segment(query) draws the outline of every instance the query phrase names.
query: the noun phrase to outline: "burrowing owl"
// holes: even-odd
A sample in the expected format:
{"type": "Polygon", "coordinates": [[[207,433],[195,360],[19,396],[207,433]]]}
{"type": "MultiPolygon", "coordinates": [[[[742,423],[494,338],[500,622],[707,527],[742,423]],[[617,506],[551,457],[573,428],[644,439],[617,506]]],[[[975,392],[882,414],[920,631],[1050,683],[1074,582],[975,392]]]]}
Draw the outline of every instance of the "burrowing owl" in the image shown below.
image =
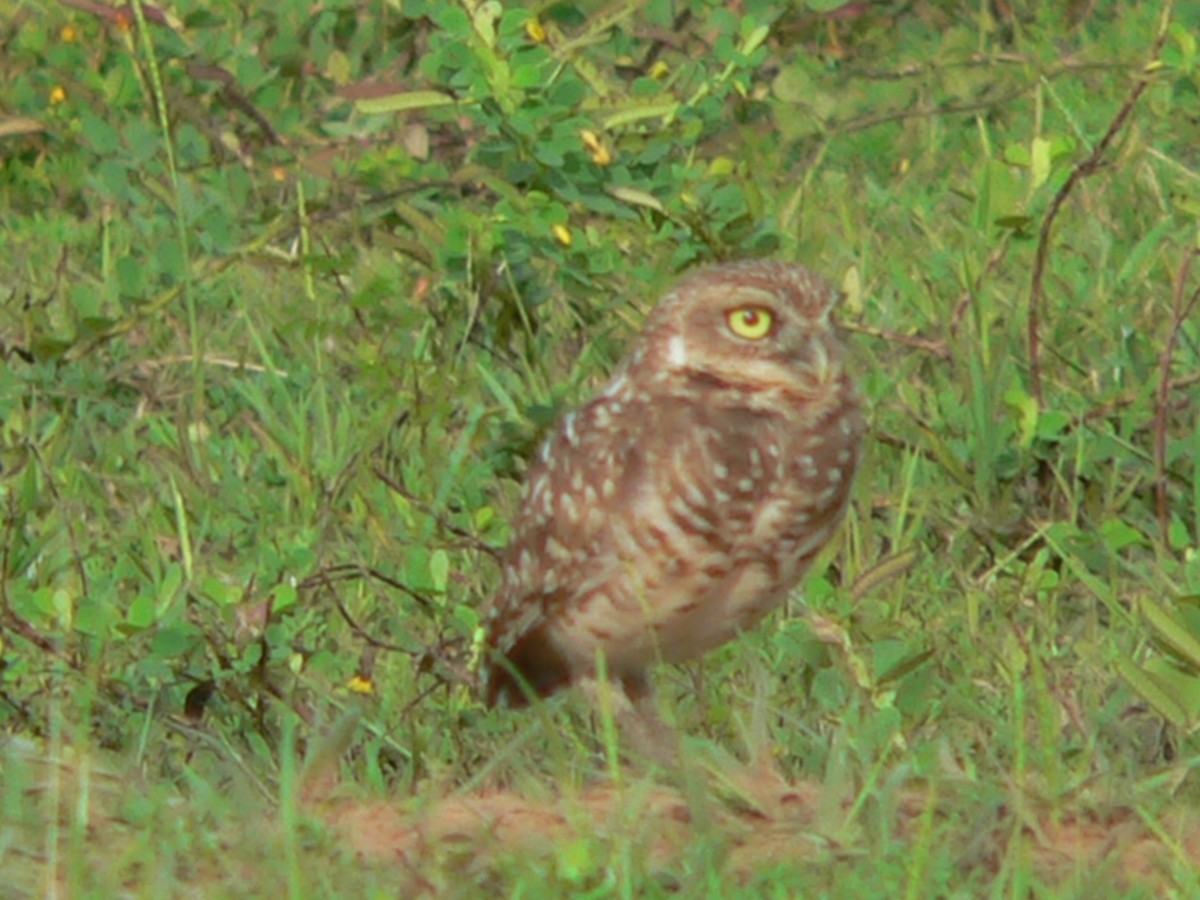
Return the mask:
{"type": "Polygon", "coordinates": [[[503,582],[488,617],[487,700],[519,705],[596,674],[598,654],[602,652],[609,675],[635,703],[647,695],[647,666],[697,657],[752,627],[783,601],[833,533],[846,508],[864,429],[859,401],[829,319],[836,295],[829,284],[798,265],[749,261],[694,271],[660,302],[608,385],[585,406],[563,417],[531,467],[503,565],[503,582]]]}

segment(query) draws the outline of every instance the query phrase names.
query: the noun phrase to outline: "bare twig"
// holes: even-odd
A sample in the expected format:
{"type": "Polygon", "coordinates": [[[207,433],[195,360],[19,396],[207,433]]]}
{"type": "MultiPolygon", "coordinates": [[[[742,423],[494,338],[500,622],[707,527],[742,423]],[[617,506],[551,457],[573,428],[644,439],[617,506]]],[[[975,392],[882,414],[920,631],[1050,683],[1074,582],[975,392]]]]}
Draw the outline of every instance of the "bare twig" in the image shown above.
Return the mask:
{"type": "Polygon", "coordinates": [[[1006,234],[999,244],[991,253],[987,262],[970,287],[964,291],[951,316],[950,327],[951,338],[957,338],[959,328],[963,318],[970,306],[972,297],[978,295],[986,278],[998,269],[1004,259],[1011,244],[1010,235],[1006,234]]]}
{"type": "Polygon", "coordinates": [[[268,143],[278,146],[284,146],[285,142],[268,119],[249,99],[234,76],[219,66],[200,63],[190,63],[187,67],[187,74],[196,81],[211,81],[219,83],[225,100],[232,106],[240,111],[258,127],[268,143]]]}
{"type": "Polygon", "coordinates": [[[843,322],[840,326],[847,331],[880,339],[890,343],[906,346],[917,350],[926,352],[941,360],[949,360],[952,355],[945,341],[902,334],[886,329],[870,326],[860,323],[843,322]]]}
{"type": "MultiPolygon", "coordinates": [[[[134,14],[131,5],[127,5],[120,8],[90,0],[59,0],[60,4],[107,20],[118,27],[127,28],[132,28],[134,14]]],[[[171,24],[168,17],[161,8],[147,4],[143,4],[143,13],[147,21],[170,28],[171,24]]]]}
{"type": "Polygon", "coordinates": [[[1167,542],[1170,522],[1168,499],[1167,453],[1168,449],[1167,428],[1170,409],[1170,394],[1171,388],[1170,373],[1174,352],[1182,327],[1200,300],[1200,288],[1195,289],[1188,297],[1187,288],[1192,263],[1200,253],[1196,247],[1191,247],[1185,256],[1176,278],[1174,293],[1172,322],[1159,362],[1160,374],[1157,396],[1155,424],[1156,503],[1162,541],[1167,542]]]}
{"type": "MultiPolygon", "coordinates": [[[[201,356],[198,361],[202,365],[207,365],[241,371],[272,374],[282,378],[290,378],[289,371],[241,360],[216,356],[201,356]]],[[[153,358],[147,358],[130,365],[132,369],[149,370],[178,365],[193,365],[197,358],[190,354],[176,354],[153,358]]]]}
{"type": "Polygon", "coordinates": [[[1088,156],[1074,168],[1053,199],[1041,225],[1031,280],[1031,287],[1027,323],[1027,336],[1031,394],[1041,407],[1044,401],[1041,374],[1040,314],[1044,290],[1043,283],[1053,225],[1064,203],[1076,186],[1099,169],[1108,150],[1151,81],[1150,75],[1166,39],[1172,3],[1168,2],[1160,23],[1159,32],[1151,49],[1151,62],[1145,66],[1136,83],[1103,136],[1088,156]]]}
{"type": "Polygon", "coordinates": [[[370,577],[406,594],[415,600],[427,611],[431,611],[434,607],[430,599],[399,581],[373,568],[351,563],[323,569],[306,579],[297,586],[301,590],[310,590],[320,587],[329,587],[335,582],[352,580],[364,577],[370,577]]]}
{"type": "MultiPolygon", "coordinates": [[[[1031,55],[1015,53],[974,53],[960,59],[905,63],[893,69],[883,69],[867,68],[846,70],[851,74],[870,80],[894,81],[969,68],[992,68],[998,65],[1007,65],[1028,68],[1040,63],[1031,55]]],[[[1122,62],[1112,61],[1098,62],[1068,55],[1055,60],[1054,68],[1046,72],[1046,77],[1051,78],[1064,74],[1090,70],[1103,71],[1123,67],[1122,62]]]]}
{"type": "Polygon", "coordinates": [[[9,344],[0,338],[0,359],[7,363],[11,355],[14,356],[29,364],[33,364],[36,360],[34,354],[22,347],[14,344],[9,344]]]}
{"type": "Polygon", "coordinates": [[[396,492],[421,512],[433,518],[442,529],[466,541],[470,548],[483,553],[494,559],[499,558],[499,551],[481,540],[469,532],[455,525],[411,493],[399,482],[378,468],[374,468],[374,474],[392,490],[396,492]]]}
{"type": "MultiPolygon", "coordinates": [[[[1139,390],[1116,398],[1093,408],[1089,410],[1080,417],[1080,421],[1087,422],[1104,418],[1123,408],[1133,405],[1143,398],[1143,392],[1139,390]]],[[[1200,383],[1200,372],[1194,372],[1168,381],[1167,386],[1167,394],[1173,394],[1184,388],[1200,383]]],[[[1185,401],[1177,401],[1173,407],[1185,401]]],[[[1147,427],[1142,425],[1137,430],[1147,427]]],[[[1163,387],[1160,383],[1159,390],[1163,387]]]]}
{"type": "Polygon", "coordinates": [[[371,647],[384,650],[412,655],[418,654],[409,648],[379,639],[373,635],[357,622],[346,607],[332,581],[326,579],[323,586],[331,597],[342,618],[356,635],[371,647]]]}
{"type": "Polygon", "coordinates": [[[960,115],[971,115],[996,109],[1022,96],[1023,90],[1015,90],[982,100],[962,103],[948,103],[940,106],[926,105],[848,119],[843,121],[832,121],[823,123],[828,131],[842,135],[871,129],[880,125],[917,118],[930,118],[960,115]]]}
{"type": "Polygon", "coordinates": [[[462,642],[460,638],[442,638],[435,644],[417,650],[382,640],[371,633],[350,613],[335,587],[335,583],[368,574],[428,604],[428,600],[400,583],[373,570],[358,566],[346,565],[323,570],[305,581],[301,587],[307,588],[322,587],[329,593],[340,615],[356,636],[372,649],[405,654],[416,659],[418,672],[433,675],[437,682],[430,689],[421,693],[407,708],[412,708],[440,684],[462,684],[474,690],[477,682],[465,667],[456,663],[449,651],[462,642]]]}

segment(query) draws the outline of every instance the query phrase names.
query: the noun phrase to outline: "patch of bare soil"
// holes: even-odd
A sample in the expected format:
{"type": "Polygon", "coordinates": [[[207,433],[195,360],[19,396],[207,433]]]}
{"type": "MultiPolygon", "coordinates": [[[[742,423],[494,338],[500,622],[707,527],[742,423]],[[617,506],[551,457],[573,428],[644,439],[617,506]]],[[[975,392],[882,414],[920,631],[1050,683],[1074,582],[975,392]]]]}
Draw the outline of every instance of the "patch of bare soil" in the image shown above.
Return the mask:
{"type": "MultiPolygon", "coordinates": [[[[881,820],[888,844],[913,847],[913,855],[931,855],[944,868],[949,851],[965,882],[1010,866],[1031,867],[1043,884],[1075,887],[1080,896],[1139,890],[1162,895],[1180,890],[1172,875],[1200,866],[1200,814],[1187,810],[1145,817],[1134,808],[1099,797],[1051,806],[1016,796],[987,805],[979,785],[895,788],[869,801],[871,824],[849,798],[818,782],[787,782],[775,772],[744,770],[718,787],[712,779],[687,792],[634,777],[621,786],[601,782],[579,791],[546,792],[537,797],[504,788],[441,797],[367,802],[347,798],[335,775],[309,777],[302,797],[308,817],[323,822],[333,836],[331,843],[374,865],[395,866],[404,897],[436,894],[438,873],[461,870],[486,880],[492,866],[510,857],[547,858],[578,841],[609,841],[634,847],[647,871],[674,871],[701,839],[719,847],[723,866],[733,878],[748,881],[767,868],[794,863],[833,864],[874,852],[881,820]]],[[[152,876],[155,838],[144,829],[179,821],[201,831],[219,823],[220,834],[209,855],[190,856],[184,834],[167,830],[179,843],[170,864],[184,882],[223,884],[270,852],[275,828],[267,802],[236,819],[214,822],[168,785],[154,787],[120,763],[67,752],[54,755],[27,741],[0,754],[7,809],[0,823],[0,865],[15,896],[39,896],[61,880],[81,851],[101,875],[108,865],[123,884],[152,876]],[[152,810],[139,825],[124,814],[130,802],[153,797],[152,810]],[[81,846],[68,840],[81,816],[85,816],[81,846]]]]}
{"type": "MultiPolygon", "coordinates": [[[[446,797],[413,810],[400,803],[319,802],[319,815],[363,860],[395,864],[412,875],[463,852],[477,865],[509,855],[545,853],[575,839],[621,835],[641,848],[650,867],[670,866],[694,843],[699,829],[725,837],[725,863],[734,878],[749,880],[755,873],[775,864],[861,854],[864,847],[842,843],[821,830],[831,819],[829,792],[816,782],[787,783],[771,772],[739,786],[753,804],[712,801],[700,815],[677,789],[634,782],[622,789],[601,783],[575,794],[537,800],[506,789],[446,797]]],[[[962,833],[957,859],[965,875],[979,867],[997,872],[1007,858],[1012,840],[1019,838],[1038,878],[1049,884],[1101,883],[1115,890],[1168,890],[1172,863],[1200,864],[1200,817],[1188,813],[1147,822],[1133,809],[1037,811],[1022,803],[1022,808],[998,807],[974,833],[962,833]]],[[[895,799],[894,841],[920,842],[922,831],[944,844],[949,812],[933,792],[913,788],[895,799]]],[[[844,822],[850,803],[833,803],[833,817],[844,822]]],[[[408,888],[420,891],[419,876],[408,888]]]]}

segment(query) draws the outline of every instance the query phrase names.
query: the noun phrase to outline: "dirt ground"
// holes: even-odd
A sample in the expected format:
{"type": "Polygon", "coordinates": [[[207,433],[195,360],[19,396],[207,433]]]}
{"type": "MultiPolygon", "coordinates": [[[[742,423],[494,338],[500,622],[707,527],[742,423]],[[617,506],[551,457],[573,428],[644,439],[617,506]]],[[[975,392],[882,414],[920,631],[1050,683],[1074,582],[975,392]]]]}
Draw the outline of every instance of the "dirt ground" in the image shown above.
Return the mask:
{"type": "MultiPolygon", "coordinates": [[[[674,788],[634,782],[622,789],[602,782],[573,795],[531,799],[508,789],[445,798],[415,810],[398,803],[318,802],[319,816],[365,859],[393,863],[414,874],[445,854],[469,848],[472,857],[545,852],[548,847],[578,838],[632,830],[651,867],[669,866],[688,850],[700,828],[726,838],[725,868],[740,881],[776,864],[862,852],[862,847],[843,846],[825,830],[831,820],[845,821],[850,803],[830,801],[829,792],[813,781],[789,783],[768,770],[739,786],[739,796],[752,802],[708,801],[697,819],[696,807],[674,788]]],[[[1133,808],[1036,809],[1036,804],[1000,805],[974,834],[962,834],[960,863],[965,873],[980,866],[996,872],[1003,865],[1011,842],[1020,835],[1036,876],[1045,884],[1064,886],[1098,878],[1118,890],[1147,889],[1153,893],[1169,888],[1172,863],[1200,864],[1200,818],[1191,814],[1146,820],[1133,808]]],[[[947,819],[933,791],[913,788],[894,798],[894,841],[920,841],[919,831],[931,828],[934,841],[946,841],[936,824],[947,819]]],[[[419,876],[409,888],[420,890],[419,876]]]]}
{"type": "MultiPolygon", "coordinates": [[[[600,840],[635,848],[646,871],[671,871],[703,838],[719,844],[721,869],[735,881],[750,881],[767,868],[799,862],[833,866],[872,851],[882,820],[888,846],[911,846],[914,858],[926,852],[944,873],[947,851],[966,883],[1016,864],[1030,868],[1043,885],[1060,885],[1078,897],[1080,886],[1102,885],[1107,893],[1129,891],[1178,896],[1177,874],[1200,867],[1200,816],[1190,810],[1154,816],[1104,798],[1079,798],[1051,806],[1008,792],[1006,800],[982,805],[978,785],[891,788],[866,802],[873,807],[867,828],[855,797],[814,782],[788,782],[770,767],[743,771],[718,790],[711,779],[687,792],[648,778],[629,777],[621,786],[602,781],[575,792],[536,786],[526,793],[508,788],[364,802],[356,785],[338,783],[336,774],[308,776],[301,793],[302,811],[331,835],[334,850],[375,866],[393,867],[404,897],[437,894],[437,872],[464,865],[477,875],[508,857],[548,858],[572,842],[600,840]]],[[[215,829],[211,842],[220,851],[211,861],[191,856],[181,863],[200,880],[224,877],[241,866],[250,874],[261,852],[270,852],[282,823],[265,800],[244,811],[229,796],[204,809],[169,785],[150,785],[128,765],[67,752],[54,756],[26,743],[1,755],[7,808],[22,815],[1,824],[0,870],[19,861],[29,896],[65,876],[56,867],[79,866],[70,854],[87,853],[89,866],[115,864],[139,840],[151,857],[172,870],[170,833],[187,845],[189,834],[215,829]],[[179,821],[179,830],[148,838],[146,826],[129,820],[129,804],[143,801],[155,823],[179,821]],[[84,847],[70,845],[69,822],[81,812],[85,795],[88,819],[84,847]],[[57,852],[46,841],[48,817],[57,816],[64,843],[57,852]],[[245,815],[228,816],[229,804],[245,815]]],[[[128,885],[128,871],[116,876],[128,885]]]]}

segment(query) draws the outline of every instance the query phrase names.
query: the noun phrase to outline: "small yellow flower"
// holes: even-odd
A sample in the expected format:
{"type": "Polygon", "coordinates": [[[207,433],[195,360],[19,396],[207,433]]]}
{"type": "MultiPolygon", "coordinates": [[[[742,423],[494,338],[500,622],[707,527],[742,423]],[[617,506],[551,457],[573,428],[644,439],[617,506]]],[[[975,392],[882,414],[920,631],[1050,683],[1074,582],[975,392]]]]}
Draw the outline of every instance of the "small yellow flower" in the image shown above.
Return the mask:
{"type": "Polygon", "coordinates": [[[59,36],[61,41],[65,43],[75,43],[78,39],[78,33],[74,26],[70,25],[64,25],[60,31],[59,36]]]}
{"type": "Polygon", "coordinates": [[[664,62],[660,60],[654,63],[649,72],[649,76],[655,80],[662,80],[669,72],[669,66],[664,62]]]}
{"type": "Polygon", "coordinates": [[[373,681],[369,678],[357,674],[351,678],[347,684],[348,689],[353,693],[364,695],[370,695],[374,693],[375,689],[373,681]]]}
{"type": "Polygon", "coordinates": [[[50,105],[57,105],[66,101],[66,91],[60,86],[56,86],[50,91],[49,99],[50,105]]]}
{"type": "Polygon", "coordinates": [[[590,155],[593,162],[600,166],[610,165],[612,161],[612,154],[599,135],[590,130],[584,130],[580,132],[581,138],[590,155]]]}
{"type": "Polygon", "coordinates": [[[281,183],[287,181],[287,170],[282,166],[277,165],[271,168],[271,176],[274,181],[281,183]]]}
{"type": "Polygon", "coordinates": [[[572,243],[573,239],[571,232],[565,225],[559,224],[555,224],[552,229],[555,237],[564,247],[570,247],[572,243]]]}
{"type": "Polygon", "coordinates": [[[538,44],[546,43],[547,38],[547,34],[544,27],[537,18],[532,17],[525,22],[525,31],[528,37],[534,42],[538,44]]]}

